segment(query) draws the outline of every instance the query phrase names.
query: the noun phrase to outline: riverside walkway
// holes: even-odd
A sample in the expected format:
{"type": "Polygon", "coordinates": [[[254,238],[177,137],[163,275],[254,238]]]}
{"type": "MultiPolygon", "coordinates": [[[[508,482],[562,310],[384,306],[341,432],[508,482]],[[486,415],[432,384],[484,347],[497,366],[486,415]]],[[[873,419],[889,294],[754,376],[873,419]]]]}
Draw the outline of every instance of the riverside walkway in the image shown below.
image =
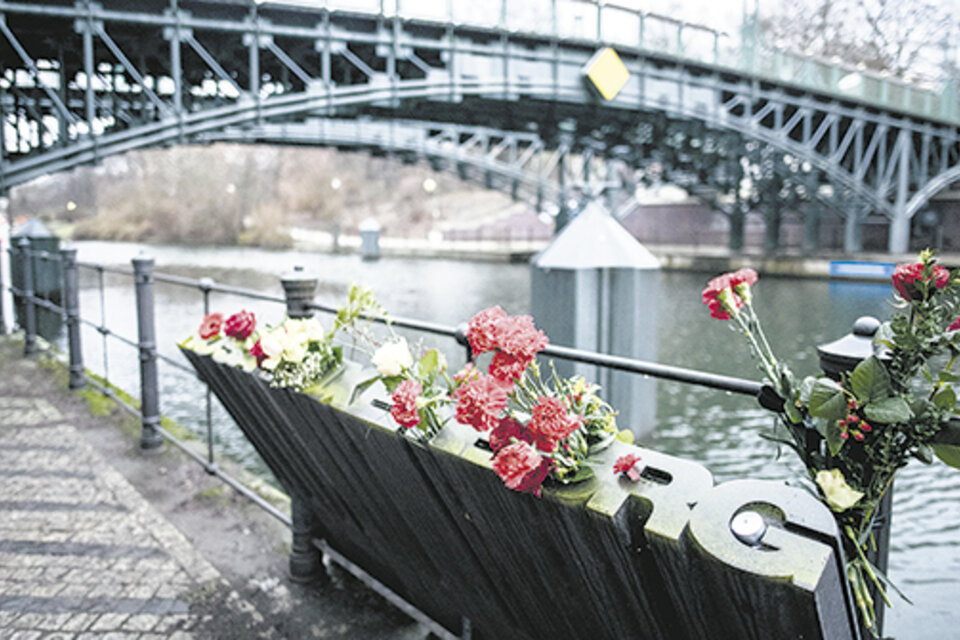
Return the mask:
{"type": "Polygon", "coordinates": [[[21,357],[22,342],[0,335],[0,639],[63,639],[310,638],[425,638],[425,630],[346,578],[307,587],[291,584],[284,574],[285,555],[282,526],[238,499],[175,452],[144,458],[136,453],[134,438],[122,432],[120,415],[92,417],[86,401],[65,391],[63,372],[57,365],[21,357]],[[165,516],[165,512],[178,520],[187,537],[165,516]],[[123,468],[140,487],[136,488],[117,468],[123,468]]]}

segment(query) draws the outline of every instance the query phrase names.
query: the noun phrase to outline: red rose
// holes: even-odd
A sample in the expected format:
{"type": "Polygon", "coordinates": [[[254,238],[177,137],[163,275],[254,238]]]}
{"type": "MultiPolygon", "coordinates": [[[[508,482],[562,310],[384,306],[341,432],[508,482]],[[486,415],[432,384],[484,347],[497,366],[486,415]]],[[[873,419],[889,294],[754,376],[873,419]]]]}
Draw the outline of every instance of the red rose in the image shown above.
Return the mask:
{"type": "Polygon", "coordinates": [[[614,474],[626,474],[632,482],[638,482],[640,478],[639,472],[635,469],[635,465],[642,459],[638,454],[627,454],[618,458],[613,466],[614,474]]]}
{"type": "Polygon", "coordinates": [[[204,339],[208,339],[219,335],[223,322],[223,316],[219,313],[210,313],[204,317],[199,330],[200,337],[204,339]]]}
{"type": "Polygon", "coordinates": [[[508,316],[500,306],[495,306],[483,310],[474,315],[468,323],[468,338],[473,354],[478,355],[492,350],[498,346],[498,322],[508,316]]]}
{"type": "Polygon", "coordinates": [[[525,442],[518,442],[507,446],[501,449],[494,458],[492,464],[494,470],[503,480],[506,486],[513,490],[523,492],[530,492],[539,497],[541,485],[552,467],[552,461],[543,457],[529,444],[525,442]]]}
{"type": "Polygon", "coordinates": [[[530,443],[533,441],[532,435],[525,429],[521,423],[511,418],[502,418],[496,428],[489,433],[489,441],[491,448],[495,454],[507,446],[511,445],[513,439],[530,443]]]}
{"type": "Polygon", "coordinates": [[[493,359],[488,369],[488,373],[495,378],[505,383],[511,383],[521,378],[529,362],[518,358],[510,354],[498,351],[494,354],[493,359]]]}
{"type": "Polygon", "coordinates": [[[396,388],[391,397],[393,404],[390,411],[391,415],[397,423],[404,427],[409,428],[413,427],[421,422],[417,409],[416,403],[417,399],[422,392],[422,385],[416,381],[407,379],[401,382],[396,388]]]}
{"type": "Polygon", "coordinates": [[[507,406],[507,387],[497,380],[489,376],[482,376],[477,379],[466,383],[453,392],[457,399],[455,417],[458,422],[472,426],[478,431],[486,431],[496,426],[500,421],[499,415],[507,406]]]}
{"type": "Polygon", "coordinates": [[[923,264],[918,262],[909,264],[897,264],[892,277],[893,286],[902,298],[907,301],[926,299],[930,295],[929,285],[932,284],[937,289],[943,290],[949,282],[950,276],[949,271],[940,265],[932,265],[932,272],[925,278],[923,264]]]}
{"type": "Polygon", "coordinates": [[[246,340],[254,331],[256,325],[254,313],[242,309],[241,311],[229,317],[224,324],[224,332],[227,336],[232,337],[238,340],[246,340]]]}
{"type": "Polygon", "coordinates": [[[581,416],[569,414],[566,406],[561,399],[546,397],[540,397],[537,405],[533,407],[528,428],[532,434],[537,448],[542,451],[553,451],[559,441],[569,437],[582,423],[581,416]]]}

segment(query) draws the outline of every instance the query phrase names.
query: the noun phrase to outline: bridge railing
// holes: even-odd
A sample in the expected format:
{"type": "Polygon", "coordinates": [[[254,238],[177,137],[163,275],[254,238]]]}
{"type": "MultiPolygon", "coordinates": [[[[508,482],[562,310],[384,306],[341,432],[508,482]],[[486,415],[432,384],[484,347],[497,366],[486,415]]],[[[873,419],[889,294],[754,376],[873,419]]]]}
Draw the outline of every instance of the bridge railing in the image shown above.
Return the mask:
{"type": "Polygon", "coordinates": [[[466,24],[562,39],[594,41],[728,68],[777,82],[793,84],[807,89],[845,97],[929,118],[959,120],[956,103],[947,93],[957,91],[951,82],[938,85],[911,83],[888,74],[871,71],[839,60],[801,54],[766,43],[749,30],[736,36],[705,26],[615,3],[592,0],[499,0],[497,10],[477,13],[474,0],[449,0],[445,2],[420,0],[287,0],[287,4],[301,4],[335,11],[364,13],[451,24],[466,24]]]}

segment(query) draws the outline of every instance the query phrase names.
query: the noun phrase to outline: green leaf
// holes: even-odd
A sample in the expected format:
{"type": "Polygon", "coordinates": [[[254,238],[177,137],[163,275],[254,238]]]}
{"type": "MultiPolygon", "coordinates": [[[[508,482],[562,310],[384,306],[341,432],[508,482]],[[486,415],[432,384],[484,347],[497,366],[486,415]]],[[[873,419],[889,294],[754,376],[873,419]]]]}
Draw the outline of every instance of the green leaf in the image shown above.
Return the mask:
{"type": "Polygon", "coordinates": [[[809,400],[811,392],[816,382],[816,378],[808,375],[801,384],[799,397],[802,404],[809,404],[809,400]]]}
{"type": "Polygon", "coordinates": [[[874,353],[878,353],[887,349],[892,349],[894,346],[893,342],[895,338],[895,334],[891,326],[890,322],[883,322],[874,335],[873,341],[874,353]]]}
{"type": "Polygon", "coordinates": [[[859,364],[853,371],[850,376],[851,389],[861,403],[866,403],[880,398],[884,398],[890,395],[890,379],[885,367],[876,356],[871,356],[859,364]]]}
{"type": "Polygon", "coordinates": [[[825,434],[824,436],[831,456],[836,456],[842,448],[844,441],[841,436],[842,430],[837,420],[832,420],[826,423],[825,434]]]}
{"type": "Polygon", "coordinates": [[[939,371],[938,377],[941,382],[956,382],[960,379],[957,375],[947,371],[939,371]]]}
{"type": "Polygon", "coordinates": [[[811,416],[836,421],[846,416],[846,399],[840,386],[834,381],[824,378],[817,378],[810,392],[808,410],[811,416]]]}
{"type": "Polygon", "coordinates": [[[814,427],[819,434],[825,438],[828,429],[829,421],[825,420],[821,418],[817,418],[812,421],[814,427]]]}
{"type": "Polygon", "coordinates": [[[936,407],[949,411],[953,409],[956,404],[956,394],[952,387],[946,386],[939,390],[933,397],[933,402],[936,407]]]}
{"type": "Polygon", "coordinates": [[[439,357],[436,349],[431,349],[422,357],[418,364],[420,375],[424,378],[428,377],[437,370],[439,362],[439,357]]]}
{"type": "Polygon", "coordinates": [[[952,420],[946,423],[939,433],[935,436],[932,444],[932,448],[936,456],[946,464],[956,469],[960,469],[960,422],[956,422],[952,420]]]}
{"type": "Polygon", "coordinates": [[[880,423],[890,424],[907,422],[913,417],[913,413],[905,400],[899,397],[889,397],[877,402],[872,402],[864,407],[865,416],[870,420],[880,423]]]}

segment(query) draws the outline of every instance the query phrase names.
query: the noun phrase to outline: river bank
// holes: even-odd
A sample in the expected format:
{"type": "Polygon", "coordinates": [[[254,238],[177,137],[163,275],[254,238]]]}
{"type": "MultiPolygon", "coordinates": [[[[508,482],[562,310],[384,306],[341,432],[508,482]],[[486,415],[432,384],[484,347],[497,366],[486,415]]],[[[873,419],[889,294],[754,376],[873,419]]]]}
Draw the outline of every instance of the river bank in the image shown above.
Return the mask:
{"type": "MultiPolygon", "coordinates": [[[[709,246],[644,244],[656,256],[664,270],[709,273],[718,273],[748,267],[770,276],[863,281],[887,281],[896,263],[916,260],[915,254],[896,255],[877,253],[864,253],[851,256],[839,253],[805,254],[783,251],[773,254],[754,252],[733,252],[726,248],[709,246]]],[[[549,245],[549,241],[507,240],[447,241],[422,238],[392,237],[384,234],[379,241],[381,257],[388,258],[437,259],[509,263],[524,264],[549,245]]],[[[334,254],[356,254],[360,252],[361,236],[342,234],[335,236],[329,232],[305,229],[292,229],[291,233],[296,251],[334,254]]],[[[941,254],[941,262],[949,267],[960,266],[960,253],[941,254]]]]}

